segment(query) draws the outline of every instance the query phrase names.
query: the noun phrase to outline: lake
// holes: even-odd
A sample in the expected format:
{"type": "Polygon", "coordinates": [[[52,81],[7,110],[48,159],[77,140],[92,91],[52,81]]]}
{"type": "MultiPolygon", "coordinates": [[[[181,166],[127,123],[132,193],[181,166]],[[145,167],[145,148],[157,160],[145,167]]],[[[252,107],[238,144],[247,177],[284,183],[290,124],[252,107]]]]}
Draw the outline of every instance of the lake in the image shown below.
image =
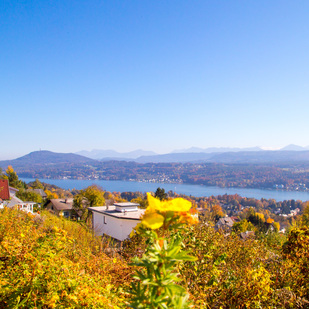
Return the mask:
{"type": "MultiPolygon", "coordinates": [[[[275,199],[276,201],[291,200],[291,199],[305,201],[309,200],[309,192],[290,191],[272,190],[237,188],[224,188],[212,186],[193,185],[185,184],[146,183],[144,182],[122,181],[91,180],[53,179],[38,179],[42,182],[53,184],[66,190],[75,188],[79,190],[87,187],[93,184],[95,184],[103,188],[104,190],[112,192],[126,192],[124,191],[133,192],[137,191],[144,192],[156,191],[158,187],[164,188],[166,192],[171,190],[179,194],[191,195],[197,197],[210,196],[215,195],[213,196],[228,194],[230,195],[237,194],[243,197],[261,199],[261,198],[270,199],[275,199]]],[[[35,179],[30,178],[19,178],[27,183],[35,179]]]]}

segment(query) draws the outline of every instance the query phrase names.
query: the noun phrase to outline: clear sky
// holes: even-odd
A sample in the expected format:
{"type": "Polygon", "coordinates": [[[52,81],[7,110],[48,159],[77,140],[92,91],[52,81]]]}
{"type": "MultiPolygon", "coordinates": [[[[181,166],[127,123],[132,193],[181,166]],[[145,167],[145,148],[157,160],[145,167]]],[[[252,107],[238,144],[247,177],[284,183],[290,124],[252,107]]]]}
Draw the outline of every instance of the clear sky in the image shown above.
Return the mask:
{"type": "Polygon", "coordinates": [[[192,147],[243,147],[260,146],[278,148],[292,143],[302,146],[309,146],[309,1],[266,0],[220,1],[145,0],[75,1],[58,0],[48,1],[20,1],[2,0],[0,4],[0,103],[2,129],[0,159],[10,159],[41,149],[59,152],[75,152],[80,150],[111,149],[123,152],[139,149],[150,150],[160,153],[192,147]]]}

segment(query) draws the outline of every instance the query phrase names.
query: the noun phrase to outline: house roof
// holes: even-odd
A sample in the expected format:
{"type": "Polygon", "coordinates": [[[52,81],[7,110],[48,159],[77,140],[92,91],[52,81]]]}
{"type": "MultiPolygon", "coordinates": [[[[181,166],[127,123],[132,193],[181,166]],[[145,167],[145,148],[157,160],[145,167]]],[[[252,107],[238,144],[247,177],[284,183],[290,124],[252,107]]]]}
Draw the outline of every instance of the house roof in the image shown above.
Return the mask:
{"type": "Polygon", "coordinates": [[[0,179],[0,197],[2,200],[6,200],[10,199],[10,195],[9,188],[8,180],[6,179],[0,179]]]}
{"type": "Polygon", "coordinates": [[[12,191],[18,192],[19,190],[19,189],[9,186],[9,190],[12,191]]]}
{"type": "Polygon", "coordinates": [[[89,207],[88,209],[91,211],[99,213],[119,219],[136,220],[140,220],[145,211],[145,209],[138,209],[135,211],[128,212],[124,212],[116,211],[116,207],[114,205],[112,206],[108,206],[108,210],[106,206],[89,207]]]}
{"type": "Polygon", "coordinates": [[[50,201],[55,209],[59,211],[66,210],[72,210],[73,208],[73,198],[69,198],[67,199],[51,199],[50,201]]]}
{"type": "Polygon", "coordinates": [[[115,206],[122,207],[135,206],[139,207],[137,206],[141,206],[140,205],[136,203],[126,202],[121,202],[119,203],[114,203],[115,206]]]}
{"type": "Polygon", "coordinates": [[[45,193],[43,189],[33,189],[34,192],[41,195],[43,198],[47,197],[47,194],[45,193]]]}
{"type": "Polygon", "coordinates": [[[37,204],[35,202],[27,201],[25,202],[15,196],[14,195],[6,205],[8,208],[12,208],[17,205],[33,204],[37,204]]]}
{"type": "Polygon", "coordinates": [[[239,235],[241,239],[247,239],[249,237],[254,237],[255,235],[254,231],[247,231],[245,232],[241,232],[239,235]]]}
{"type": "Polygon", "coordinates": [[[223,217],[225,218],[220,218],[216,224],[217,227],[225,226],[232,227],[234,223],[234,221],[229,217],[223,217]]]}
{"type": "Polygon", "coordinates": [[[10,196],[13,195],[14,195],[15,197],[16,193],[20,190],[13,187],[9,186],[10,196]]]}

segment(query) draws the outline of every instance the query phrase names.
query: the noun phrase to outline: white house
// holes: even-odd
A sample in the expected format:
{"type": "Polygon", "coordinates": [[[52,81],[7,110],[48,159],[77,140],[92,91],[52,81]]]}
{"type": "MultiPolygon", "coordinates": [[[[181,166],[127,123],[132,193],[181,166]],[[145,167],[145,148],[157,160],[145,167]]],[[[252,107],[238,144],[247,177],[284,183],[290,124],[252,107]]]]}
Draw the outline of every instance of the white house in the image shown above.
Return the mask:
{"type": "Polygon", "coordinates": [[[5,205],[6,207],[11,208],[17,207],[19,209],[28,212],[33,213],[33,207],[36,203],[37,202],[27,201],[25,202],[21,200],[15,196],[13,196],[5,205]]]}
{"type": "Polygon", "coordinates": [[[133,229],[141,220],[141,216],[144,214],[145,210],[138,208],[139,204],[127,202],[123,203],[115,203],[111,206],[105,206],[91,207],[87,208],[92,212],[92,224],[95,234],[99,236],[106,235],[118,240],[122,241],[129,237],[130,234],[133,229]]]}

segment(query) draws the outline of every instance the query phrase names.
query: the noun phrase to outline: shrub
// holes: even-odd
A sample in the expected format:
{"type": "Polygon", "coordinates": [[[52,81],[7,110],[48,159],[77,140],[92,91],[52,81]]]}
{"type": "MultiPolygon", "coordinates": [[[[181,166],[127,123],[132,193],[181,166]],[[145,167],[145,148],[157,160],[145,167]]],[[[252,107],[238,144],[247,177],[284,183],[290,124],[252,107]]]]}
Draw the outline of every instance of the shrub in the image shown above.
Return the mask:
{"type": "Polygon", "coordinates": [[[40,217],[23,212],[4,208],[0,213],[0,308],[7,308],[113,308],[118,308],[123,306],[121,294],[116,295],[117,286],[124,285],[123,278],[127,272],[128,279],[131,272],[128,266],[119,260],[109,258],[100,251],[100,242],[86,229],[77,223],[58,218],[46,212],[40,217]]]}

